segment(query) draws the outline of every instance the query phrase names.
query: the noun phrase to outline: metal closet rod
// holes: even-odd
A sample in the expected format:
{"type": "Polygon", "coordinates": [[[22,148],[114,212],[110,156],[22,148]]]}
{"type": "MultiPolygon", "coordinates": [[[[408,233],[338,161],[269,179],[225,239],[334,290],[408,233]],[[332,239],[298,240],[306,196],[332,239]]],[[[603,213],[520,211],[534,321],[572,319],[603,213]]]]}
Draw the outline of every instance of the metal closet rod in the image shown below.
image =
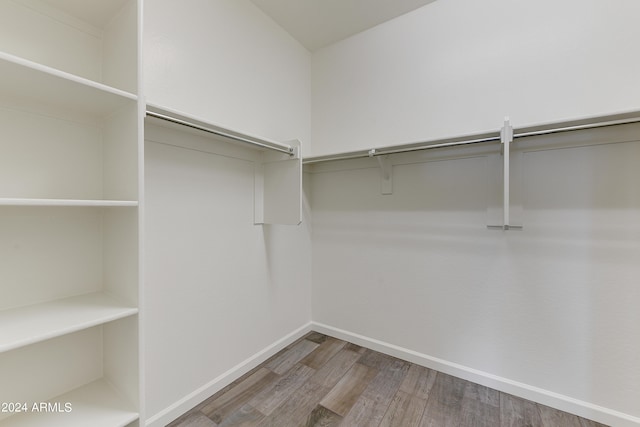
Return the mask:
{"type": "MultiPolygon", "coordinates": [[[[313,157],[303,160],[303,163],[308,164],[337,160],[343,160],[368,157],[434,149],[501,141],[498,130],[495,136],[485,136],[489,134],[470,139],[460,139],[447,142],[433,143],[422,145],[415,143],[393,147],[383,148],[332,155],[313,157]]],[[[524,128],[521,132],[514,132],[513,139],[518,138],[551,134],[579,130],[612,126],[616,125],[634,123],[640,122],[640,113],[636,116],[625,118],[557,127],[553,128],[539,129],[535,129],[535,127],[524,128]]]]}
{"type": "Polygon", "coordinates": [[[163,120],[184,126],[233,140],[257,146],[263,148],[278,151],[289,155],[293,155],[294,151],[293,147],[289,146],[280,147],[262,142],[246,138],[236,135],[215,129],[197,124],[181,119],[152,111],[146,110],[146,115],[163,120]]]}
{"type": "Polygon", "coordinates": [[[513,138],[533,136],[537,136],[563,132],[596,128],[627,124],[640,122],[640,116],[636,117],[633,117],[621,119],[611,120],[567,126],[547,129],[528,131],[524,130],[520,132],[514,132],[513,138]]]}

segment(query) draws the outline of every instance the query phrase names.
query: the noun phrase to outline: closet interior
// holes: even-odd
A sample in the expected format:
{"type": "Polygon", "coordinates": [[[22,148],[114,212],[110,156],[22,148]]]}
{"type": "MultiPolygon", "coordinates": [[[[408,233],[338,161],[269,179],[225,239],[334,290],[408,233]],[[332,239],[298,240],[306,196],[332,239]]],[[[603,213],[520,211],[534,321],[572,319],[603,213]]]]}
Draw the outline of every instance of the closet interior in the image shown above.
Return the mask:
{"type": "Polygon", "coordinates": [[[50,425],[81,426],[139,425],[139,298],[138,237],[141,152],[138,73],[140,8],[136,0],[75,2],[57,1],[4,1],[0,3],[0,125],[2,129],[0,165],[0,221],[2,296],[0,304],[0,401],[13,406],[0,412],[0,426],[50,425]]]}
{"type": "Polygon", "coordinates": [[[637,187],[640,150],[640,110],[627,100],[636,90],[627,75],[640,68],[637,58],[610,52],[608,38],[586,52],[594,30],[626,44],[638,26],[616,25],[639,6],[623,0],[625,13],[611,12],[594,19],[601,7],[572,0],[551,14],[522,14],[521,27],[515,27],[503,0],[495,0],[480,11],[472,0],[439,0],[335,43],[310,50],[293,37],[260,0],[158,0],[4,0],[0,2],[0,402],[0,427],[160,427],[175,419],[310,332],[315,331],[603,423],[626,427],[639,426],[640,344],[629,338],[640,332],[637,313],[640,245],[640,198],[637,187]],[[531,97],[544,80],[557,91],[557,102],[531,97]],[[558,42],[539,34],[540,22],[553,29],[569,27],[558,42]],[[541,56],[519,52],[510,57],[512,44],[520,44],[541,56]],[[486,44],[487,58],[478,54],[474,43],[486,44]],[[499,10],[505,27],[493,24],[499,10]],[[612,87],[595,84],[598,76],[612,87]]]}

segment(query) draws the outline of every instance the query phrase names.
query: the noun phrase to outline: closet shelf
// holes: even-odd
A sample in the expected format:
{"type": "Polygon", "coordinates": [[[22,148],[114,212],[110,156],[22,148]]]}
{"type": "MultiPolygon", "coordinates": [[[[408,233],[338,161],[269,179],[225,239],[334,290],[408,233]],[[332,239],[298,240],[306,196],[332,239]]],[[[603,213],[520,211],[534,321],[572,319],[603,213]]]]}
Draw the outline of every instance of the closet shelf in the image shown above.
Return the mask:
{"type": "Polygon", "coordinates": [[[83,113],[87,113],[102,117],[137,99],[136,95],[90,80],[5,53],[0,51],[0,73],[3,77],[0,81],[0,94],[19,99],[29,99],[46,106],[83,113]]]}
{"type": "Polygon", "coordinates": [[[138,309],[122,302],[112,296],[98,292],[33,305],[0,311],[0,353],[8,351],[52,338],[81,330],[129,316],[137,314],[138,309]]]}
{"type": "Polygon", "coordinates": [[[284,144],[263,138],[243,133],[226,128],[201,118],[196,117],[179,111],[152,104],[147,104],[146,115],[157,123],[171,127],[178,126],[179,129],[193,129],[226,141],[239,142],[254,148],[272,150],[278,151],[293,156],[297,155],[295,148],[290,145],[284,144]]]}
{"type": "MultiPolygon", "coordinates": [[[[59,404],[63,409],[66,402],[71,404],[71,412],[30,412],[16,414],[0,422],[0,427],[39,427],[43,426],[52,427],[123,427],[139,418],[139,414],[133,409],[131,404],[119,394],[105,380],[98,380],[49,400],[49,402],[59,404]]],[[[34,402],[27,402],[30,411],[34,402]]]]}
{"type": "MultiPolygon", "coordinates": [[[[417,151],[493,142],[497,143],[501,141],[501,129],[460,136],[435,139],[361,150],[305,157],[302,164],[311,164],[332,161],[382,156],[386,155],[417,151]]],[[[518,138],[543,135],[585,129],[640,122],[640,110],[626,111],[587,117],[549,122],[514,128],[513,138],[518,138]]]]}
{"type": "Polygon", "coordinates": [[[31,206],[54,207],[58,206],[63,207],[134,207],[138,206],[138,201],[106,200],[96,200],[74,199],[46,199],[24,198],[0,198],[0,206],[31,206]]]}

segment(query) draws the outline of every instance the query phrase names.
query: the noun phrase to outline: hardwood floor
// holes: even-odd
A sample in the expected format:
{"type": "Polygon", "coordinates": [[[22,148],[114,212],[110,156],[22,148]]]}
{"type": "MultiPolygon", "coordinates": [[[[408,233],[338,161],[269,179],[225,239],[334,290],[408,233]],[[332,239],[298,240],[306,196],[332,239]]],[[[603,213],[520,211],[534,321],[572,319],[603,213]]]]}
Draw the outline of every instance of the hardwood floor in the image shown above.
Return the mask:
{"type": "Polygon", "coordinates": [[[288,347],[173,422],[169,427],[212,427],[251,426],[294,427],[301,426],[328,427],[332,426],[403,427],[603,427],[597,423],[398,359],[317,333],[313,332],[288,347]]]}

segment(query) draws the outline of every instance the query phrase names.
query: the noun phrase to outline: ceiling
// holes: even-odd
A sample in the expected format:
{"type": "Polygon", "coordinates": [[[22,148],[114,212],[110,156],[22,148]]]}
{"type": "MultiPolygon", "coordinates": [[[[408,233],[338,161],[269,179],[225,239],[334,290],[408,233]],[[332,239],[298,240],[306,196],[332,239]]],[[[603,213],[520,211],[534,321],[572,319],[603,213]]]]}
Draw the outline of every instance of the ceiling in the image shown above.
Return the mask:
{"type": "Polygon", "coordinates": [[[362,31],[421,7],[436,0],[250,0],[258,7],[312,52],[362,31]]]}

